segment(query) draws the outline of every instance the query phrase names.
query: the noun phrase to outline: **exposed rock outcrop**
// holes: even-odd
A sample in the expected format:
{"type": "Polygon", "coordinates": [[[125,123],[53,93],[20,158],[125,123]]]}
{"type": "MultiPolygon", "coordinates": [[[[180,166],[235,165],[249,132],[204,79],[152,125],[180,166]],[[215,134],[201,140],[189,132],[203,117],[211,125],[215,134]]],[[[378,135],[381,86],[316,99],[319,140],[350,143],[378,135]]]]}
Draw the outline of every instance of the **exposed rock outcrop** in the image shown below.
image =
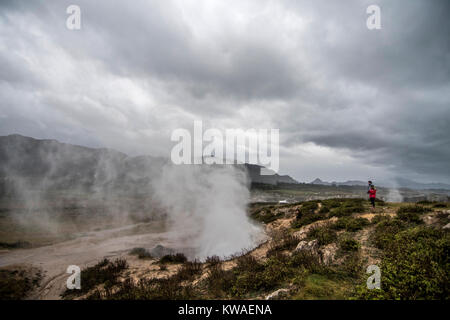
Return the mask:
{"type": "Polygon", "coordinates": [[[289,289],[279,289],[266,296],[266,300],[274,300],[283,298],[288,296],[289,292],[289,289]]]}
{"type": "Polygon", "coordinates": [[[317,255],[319,246],[317,240],[314,240],[308,241],[303,240],[299,242],[295,250],[295,252],[306,251],[308,251],[317,255]]]}
{"type": "Polygon", "coordinates": [[[319,250],[319,254],[321,258],[322,263],[326,264],[324,265],[329,265],[333,263],[334,262],[336,253],[338,249],[337,245],[334,243],[332,243],[324,247],[319,250]]]}

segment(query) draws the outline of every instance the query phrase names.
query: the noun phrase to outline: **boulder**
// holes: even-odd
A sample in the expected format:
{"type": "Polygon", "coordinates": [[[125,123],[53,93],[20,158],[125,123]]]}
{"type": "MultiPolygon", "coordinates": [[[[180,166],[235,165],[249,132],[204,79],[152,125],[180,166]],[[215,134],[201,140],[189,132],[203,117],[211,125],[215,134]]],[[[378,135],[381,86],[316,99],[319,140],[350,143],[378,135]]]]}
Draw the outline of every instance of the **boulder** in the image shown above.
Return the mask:
{"type": "Polygon", "coordinates": [[[295,250],[295,252],[306,251],[308,251],[312,253],[317,253],[319,247],[318,242],[319,241],[315,240],[308,241],[303,240],[299,242],[295,250]]]}
{"type": "Polygon", "coordinates": [[[321,259],[322,263],[326,264],[324,265],[329,265],[333,263],[334,262],[336,253],[338,249],[337,245],[334,243],[332,243],[320,249],[319,252],[321,259]]]}
{"type": "Polygon", "coordinates": [[[289,293],[289,289],[279,289],[266,296],[266,300],[276,300],[285,297],[287,297],[289,293]]]}
{"type": "Polygon", "coordinates": [[[295,232],[294,231],[293,236],[294,236],[298,239],[301,240],[305,239],[307,234],[307,230],[303,229],[300,230],[295,232]]]}

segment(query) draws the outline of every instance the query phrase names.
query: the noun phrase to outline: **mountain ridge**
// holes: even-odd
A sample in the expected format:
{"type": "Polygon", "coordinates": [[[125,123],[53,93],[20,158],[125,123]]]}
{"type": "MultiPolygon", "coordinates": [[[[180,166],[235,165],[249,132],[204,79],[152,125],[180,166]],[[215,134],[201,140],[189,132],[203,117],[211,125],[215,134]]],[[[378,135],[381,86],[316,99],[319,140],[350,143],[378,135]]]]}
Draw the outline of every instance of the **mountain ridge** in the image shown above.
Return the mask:
{"type": "MultiPolygon", "coordinates": [[[[0,185],[0,193],[18,180],[25,179],[27,183],[39,188],[44,184],[46,186],[50,184],[52,189],[64,189],[76,186],[91,191],[98,189],[119,189],[122,185],[128,190],[136,190],[147,185],[149,181],[159,173],[163,165],[169,163],[169,159],[146,155],[130,156],[117,150],[106,148],[94,148],[60,142],[53,139],[37,139],[17,134],[5,136],[0,136],[0,185]]],[[[246,170],[252,183],[276,184],[281,183],[299,183],[288,175],[262,175],[261,170],[262,166],[247,164],[235,165],[246,170]]]]}
{"type": "MultiPolygon", "coordinates": [[[[392,182],[388,182],[384,181],[375,182],[375,184],[383,187],[394,188],[405,188],[419,190],[435,189],[446,190],[450,190],[450,184],[438,183],[422,183],[414,181],[409,179],[401,178],[395,178],[392,182]]],[[[319,178],[317,178],[309,183],[311,184],[315,184],[331,186],[331,185],[342,186],[366,186],[367,182],[362,181],[358,180],[349,180],[341,182],[335,182],[337,181],[330,182],[324,181],[319,178]]]]}

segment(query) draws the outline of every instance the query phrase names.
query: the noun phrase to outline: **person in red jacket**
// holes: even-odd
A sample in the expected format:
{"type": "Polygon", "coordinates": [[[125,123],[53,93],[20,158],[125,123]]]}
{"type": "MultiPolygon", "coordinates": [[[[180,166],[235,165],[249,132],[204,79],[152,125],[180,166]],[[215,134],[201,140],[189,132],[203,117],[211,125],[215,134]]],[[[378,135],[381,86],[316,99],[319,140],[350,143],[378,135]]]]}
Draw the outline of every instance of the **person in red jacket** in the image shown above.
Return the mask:
{"type": "Polygon", "coordinates": [[[372,205],[373,211],[375,208],[376,191],[376,189],[374,185],[371,185],[369,191],[368,190],[369,196],[369,198],[372,205]]]}

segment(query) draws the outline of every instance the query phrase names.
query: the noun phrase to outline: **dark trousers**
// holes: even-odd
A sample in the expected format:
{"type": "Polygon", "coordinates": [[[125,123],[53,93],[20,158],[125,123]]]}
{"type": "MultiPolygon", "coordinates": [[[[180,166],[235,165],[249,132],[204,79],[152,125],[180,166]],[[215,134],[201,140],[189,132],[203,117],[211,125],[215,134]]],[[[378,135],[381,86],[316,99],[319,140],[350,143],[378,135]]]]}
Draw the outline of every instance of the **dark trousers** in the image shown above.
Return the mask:
{"type": "Polygon", "coordinates": [[[372,205],[372,207],[375,207],[375,198],[370,198],[370,201],[372,205]]]}

